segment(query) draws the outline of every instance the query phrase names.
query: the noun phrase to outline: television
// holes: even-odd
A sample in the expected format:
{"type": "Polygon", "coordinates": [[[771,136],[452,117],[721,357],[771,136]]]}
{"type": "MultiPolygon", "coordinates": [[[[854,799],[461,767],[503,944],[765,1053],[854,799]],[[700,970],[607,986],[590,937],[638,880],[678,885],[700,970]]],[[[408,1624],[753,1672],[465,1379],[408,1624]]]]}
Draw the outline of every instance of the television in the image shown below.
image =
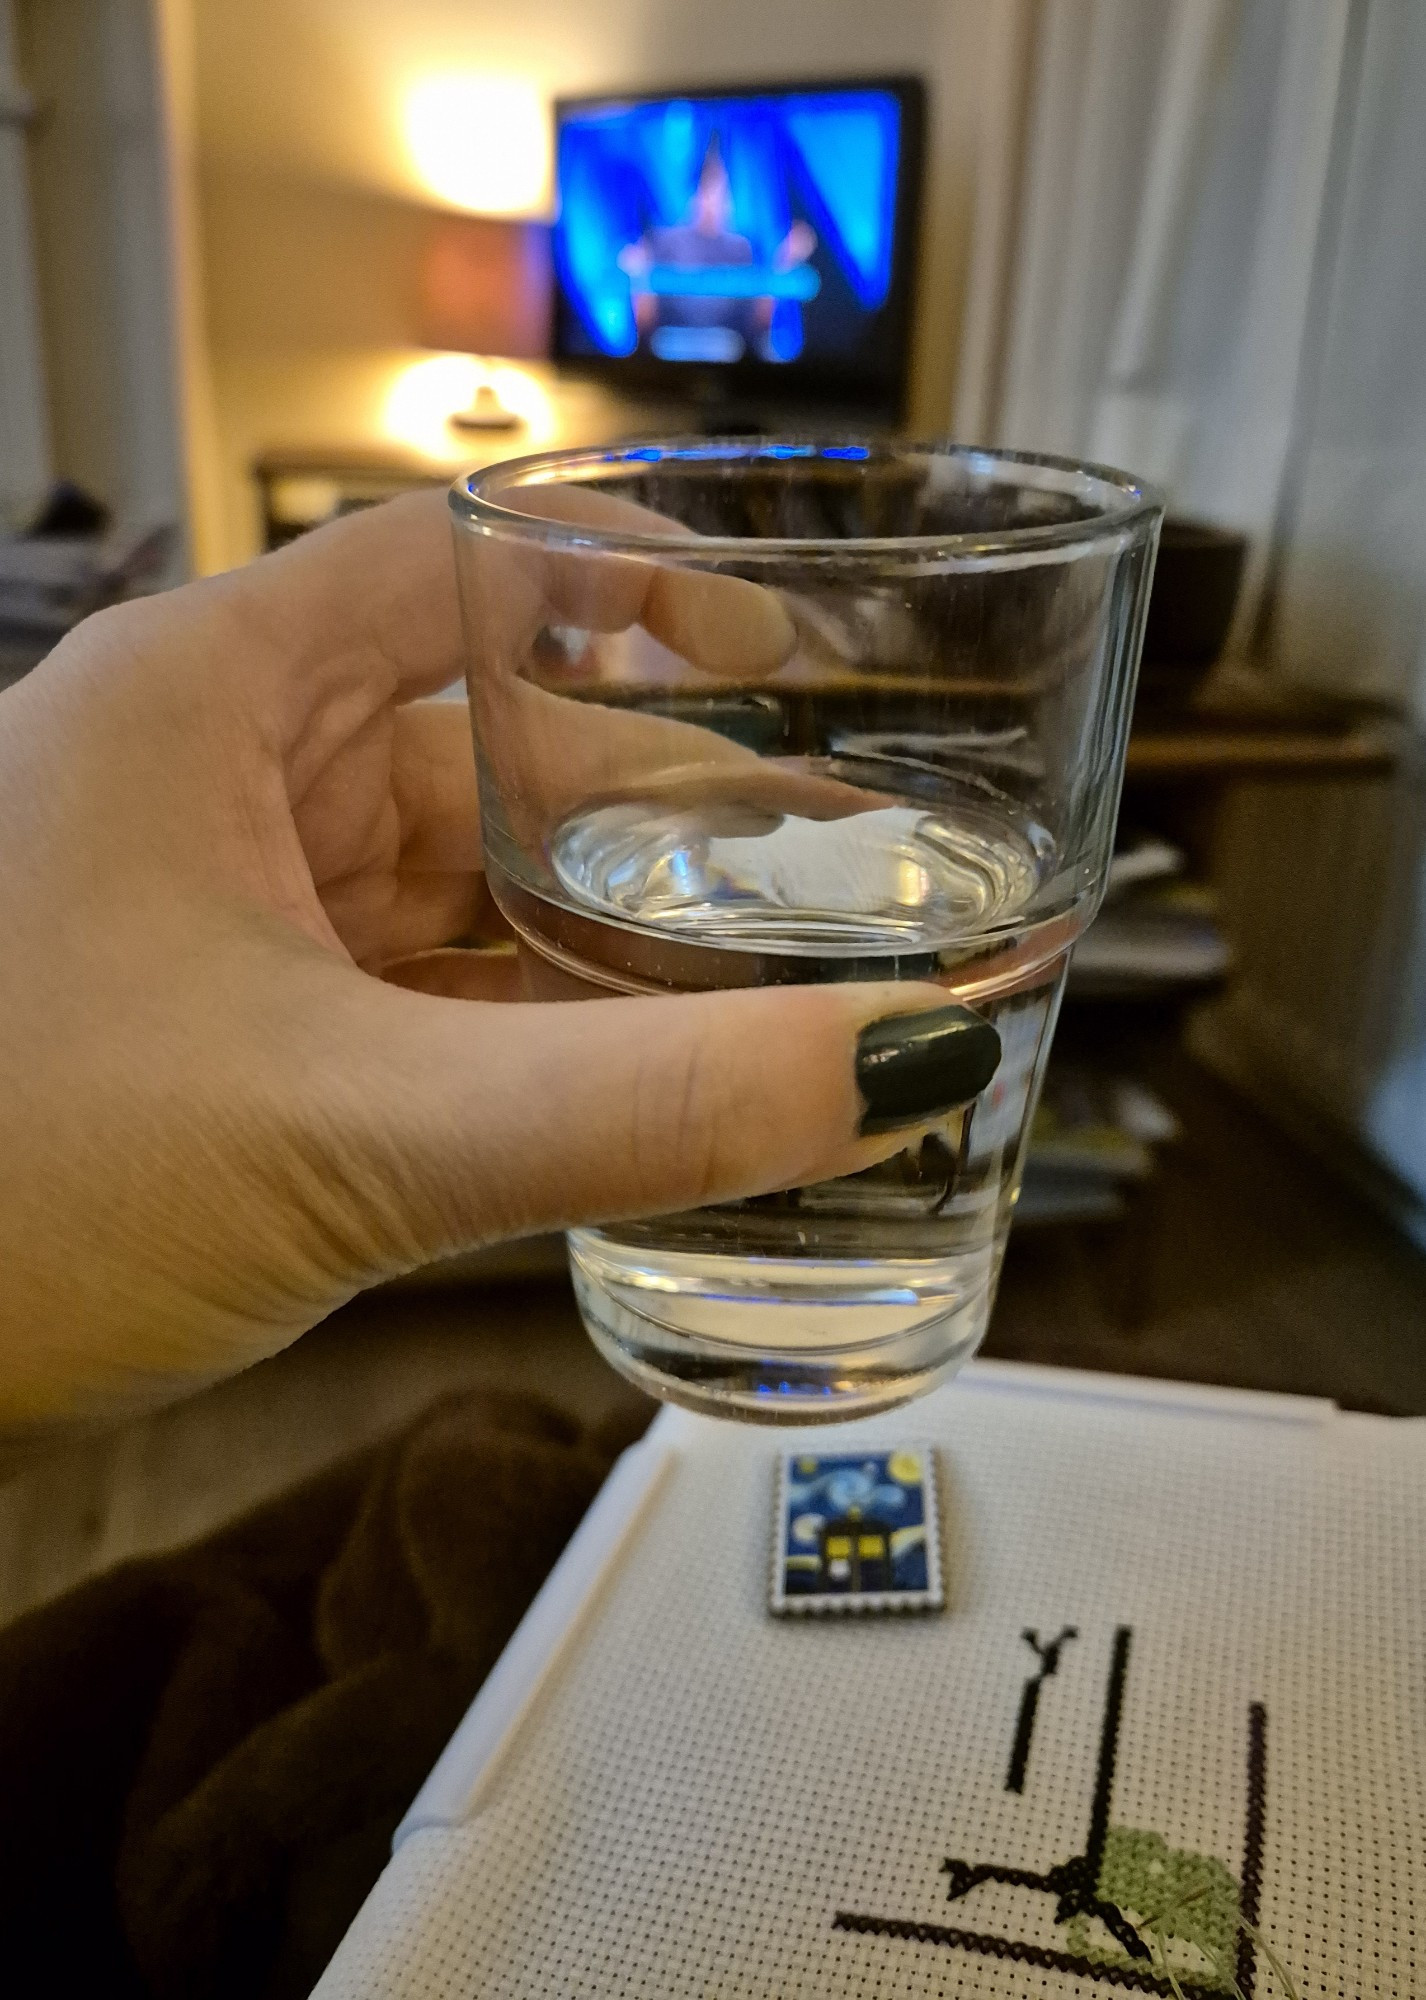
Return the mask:
{"type": "Polygon", "coordinates": [[[822,406],[891,421],[903,411],[907,371],[925,116],[924,86],[916,79],[896,77],[558,100],[556,106],[555,355],[562,363],[620,379],[633,389],[687,390],[704,403],[759,407],[822,406]]]}

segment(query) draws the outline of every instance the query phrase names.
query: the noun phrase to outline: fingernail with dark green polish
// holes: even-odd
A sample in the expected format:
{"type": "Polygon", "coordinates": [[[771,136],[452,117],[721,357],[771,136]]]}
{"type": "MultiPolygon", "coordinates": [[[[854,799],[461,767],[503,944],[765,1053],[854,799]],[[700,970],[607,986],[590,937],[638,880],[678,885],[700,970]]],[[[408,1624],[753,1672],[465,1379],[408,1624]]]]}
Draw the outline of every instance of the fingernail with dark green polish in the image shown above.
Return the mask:
{"type": "Polygon", "coordinates": [[[862,1135],[879,1134],[922,1123],[971,1100],[983,1090],[995,1074],[1001,1058],[1001,1042],[993,1025],[971,1010],[956,1004],[937,1009],[895,1015],[869,1023],[859,1034],[856,1061],[857,1084],[867,1107],[858,1129],[862,1135]]]}

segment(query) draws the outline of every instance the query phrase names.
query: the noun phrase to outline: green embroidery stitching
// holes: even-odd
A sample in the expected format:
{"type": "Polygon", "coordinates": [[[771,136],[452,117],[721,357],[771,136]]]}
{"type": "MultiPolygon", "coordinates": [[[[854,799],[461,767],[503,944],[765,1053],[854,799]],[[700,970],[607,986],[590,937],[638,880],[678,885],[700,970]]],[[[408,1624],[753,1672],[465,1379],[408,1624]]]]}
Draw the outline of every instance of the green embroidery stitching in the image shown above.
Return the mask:
{"type": "MultiPolygon", "coordinates": [[[[1098,1897],[1116,1906],[1137,1928],[1153,1927],[1175,1974],[1202,1989],[1231,1993],[1235,1988],[1229,1971],[1240,1922],[1239,1884],[1219,1859],[1170,1846],[1157,1832],[1109,1827],[1096,1884],[1098,1897]]],[[[1127,1966],[1133,1962],[1121,1944],[1090,1914],[1077,1914],[1065,1925],[1068,1952],[1097,1964],[1127,1966]]]]}

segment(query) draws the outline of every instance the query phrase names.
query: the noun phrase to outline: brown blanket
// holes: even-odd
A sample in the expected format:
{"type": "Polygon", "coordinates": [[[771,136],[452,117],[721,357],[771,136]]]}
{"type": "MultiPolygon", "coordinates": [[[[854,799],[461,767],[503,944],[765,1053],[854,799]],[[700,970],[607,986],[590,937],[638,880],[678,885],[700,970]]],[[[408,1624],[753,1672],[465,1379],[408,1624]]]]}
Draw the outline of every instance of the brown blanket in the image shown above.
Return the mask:
{"type": "Polygon", "coordinates": [[[0,1957],[9,1991],[282,2000],[308,1992],[385,1861],[392,1830],[621,1449],[648,1421],[644,1404],[593,1434],[534,1397],[479,1393],[445,1400],[397,1438],[346,1462],[190,1549],[124,1566],[0,1632],[0,1957]]]}

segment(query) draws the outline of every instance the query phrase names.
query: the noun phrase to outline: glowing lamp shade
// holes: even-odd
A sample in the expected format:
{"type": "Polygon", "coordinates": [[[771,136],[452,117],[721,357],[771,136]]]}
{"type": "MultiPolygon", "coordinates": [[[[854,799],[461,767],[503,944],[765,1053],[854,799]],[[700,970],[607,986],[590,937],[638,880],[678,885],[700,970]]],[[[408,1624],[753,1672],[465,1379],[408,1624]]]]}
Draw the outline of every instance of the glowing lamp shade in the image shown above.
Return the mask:
{"type": "Polygon", "coordinates": [[[403,125],[410,158],[421,184],[435,198],[451,206],[477,214],[530,216],[548,207],[551,170],[548,108],[536,88],[519,80],[443,73],[413,84],[405,99],[403,125]]]}

